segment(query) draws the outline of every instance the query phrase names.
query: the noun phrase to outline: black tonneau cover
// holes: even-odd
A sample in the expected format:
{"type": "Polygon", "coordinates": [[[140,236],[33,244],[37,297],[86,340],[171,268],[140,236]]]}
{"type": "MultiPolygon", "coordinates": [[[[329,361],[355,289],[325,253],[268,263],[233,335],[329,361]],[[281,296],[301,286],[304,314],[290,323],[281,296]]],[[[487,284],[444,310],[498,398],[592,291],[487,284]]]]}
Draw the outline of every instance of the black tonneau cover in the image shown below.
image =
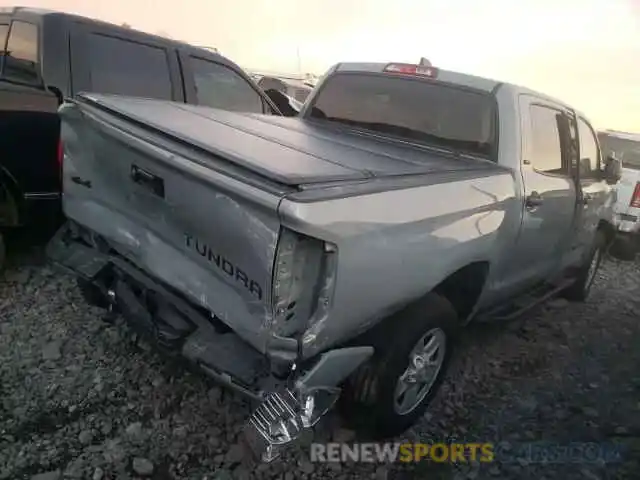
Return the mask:
{"type": "Polygon", "coordinates": [[[185,142],[284,185],[291,186],[303,184],[440,172],[479,170],[495,168],[495,164],[485,160],[468,158],[370,135],[360,135],[355,132],[302,119],[232,112],[178,103],[99,94],[83,94],[78,96],[78,101],[85,102],[185,142]]]}

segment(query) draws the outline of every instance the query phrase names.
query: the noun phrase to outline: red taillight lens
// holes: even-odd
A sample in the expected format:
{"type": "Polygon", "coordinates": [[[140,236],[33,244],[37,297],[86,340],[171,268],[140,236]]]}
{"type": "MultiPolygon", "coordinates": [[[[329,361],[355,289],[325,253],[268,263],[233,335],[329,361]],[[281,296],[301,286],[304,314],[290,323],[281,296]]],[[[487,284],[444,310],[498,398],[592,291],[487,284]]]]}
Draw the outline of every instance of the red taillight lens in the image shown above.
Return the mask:
{"type": "Polygon", "coordinates": [[[63,156],[64,156],[62,140],[58,140],[57,151],[57,162],[59,167],[62,168],[63,162],[63,156]]]}
{"type": "Polygon", "coordinates": [[[630,202],[630,207],[636,208],[640,208],[640,182],[637,182],[630,202]]]}

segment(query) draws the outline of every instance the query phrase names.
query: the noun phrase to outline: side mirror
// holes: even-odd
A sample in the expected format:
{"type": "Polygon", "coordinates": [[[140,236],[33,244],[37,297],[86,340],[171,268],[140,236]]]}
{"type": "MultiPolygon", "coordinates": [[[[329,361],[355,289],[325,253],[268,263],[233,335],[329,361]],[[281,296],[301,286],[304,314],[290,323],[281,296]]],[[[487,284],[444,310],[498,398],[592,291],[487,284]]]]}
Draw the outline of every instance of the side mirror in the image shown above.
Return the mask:
{"type": "Polygon", "coordinates": [[[603,174],[603,178],[607,184],[611,185],[615,185],[621,179],[622,173],[622,162],[614,156],[611,155],[606,158],[604,170],[603,174]]]}
{"type": "Polygon", "coordinates": [[[275,89],[268,89],[264,91],[266,94],[272,101],[284,116],[290,117],[297,116],[300,111],[300,106],[297,102],[281,92],[275,89]]]}

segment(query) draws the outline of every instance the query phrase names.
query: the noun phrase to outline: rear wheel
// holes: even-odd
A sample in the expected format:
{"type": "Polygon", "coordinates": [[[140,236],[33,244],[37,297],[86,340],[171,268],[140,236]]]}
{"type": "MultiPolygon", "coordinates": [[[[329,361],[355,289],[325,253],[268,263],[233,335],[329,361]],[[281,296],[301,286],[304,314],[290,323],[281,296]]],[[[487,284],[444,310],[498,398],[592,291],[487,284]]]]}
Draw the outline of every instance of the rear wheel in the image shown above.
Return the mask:
{"type": "Polygon", "coordinates": [[[360,433],[378,439],[389,438],[403,433],[420,419],[436,393],[446,373],[453,347],[453,338],[458,319],[455,311],[447,300],[431,292],[421,301],[414,304],[384,323],[376,334],[378,341],[374,357],[349,379],[340,402],[343,416],[346,422],[360,433]]]}
{"type": "Polygon", "coordinates": [[[598,231],[595,236],[594,242],[588,258],[580,269],[576,277],[576,281],[568,288],[563,292],[563,296],[568,300],[581,302],[586,300],[589,294],[605,254],[606,239],[605,235],[602,231],[598,231]]]}

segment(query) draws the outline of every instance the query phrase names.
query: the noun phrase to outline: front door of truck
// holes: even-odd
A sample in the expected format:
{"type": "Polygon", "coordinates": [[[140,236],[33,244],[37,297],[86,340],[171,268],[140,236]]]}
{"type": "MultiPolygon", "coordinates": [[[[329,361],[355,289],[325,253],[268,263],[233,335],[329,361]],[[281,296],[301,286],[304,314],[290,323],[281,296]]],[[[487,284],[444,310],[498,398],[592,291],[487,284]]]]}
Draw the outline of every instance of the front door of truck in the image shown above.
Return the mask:
{"type": "Polygon", "coordinates": [[[568,124],[571,113],[561,106],[532,96],[522,96],[520,100],[521,114],[522,148],[521,171],[523,196],[521,200],[522,220],[519,235],[511,252],[505,253],[511,258],[502,281],[506,282],[505,288],[511,293],[526,289],[548,278],[561,268],[563,257],[573,239],[574,220],[577,203],[576,185],[573,172],[575,151],[571,144],[568,124]]]}
{"type": "Polygon", "coordinates": [[[590,252],[600,220],[610,218],[613,207],[613,199],[611,195],[611,187],[603,180],[601,171],[602,167],[602,158],[595,131],[584,117],[578,115],[575,119],[577,126],[579,145],[579,178],[580,190],[578,194],[578,205],[575,222],[574,237],[572,242],[569,262],[579,261],[590,252]]]}

